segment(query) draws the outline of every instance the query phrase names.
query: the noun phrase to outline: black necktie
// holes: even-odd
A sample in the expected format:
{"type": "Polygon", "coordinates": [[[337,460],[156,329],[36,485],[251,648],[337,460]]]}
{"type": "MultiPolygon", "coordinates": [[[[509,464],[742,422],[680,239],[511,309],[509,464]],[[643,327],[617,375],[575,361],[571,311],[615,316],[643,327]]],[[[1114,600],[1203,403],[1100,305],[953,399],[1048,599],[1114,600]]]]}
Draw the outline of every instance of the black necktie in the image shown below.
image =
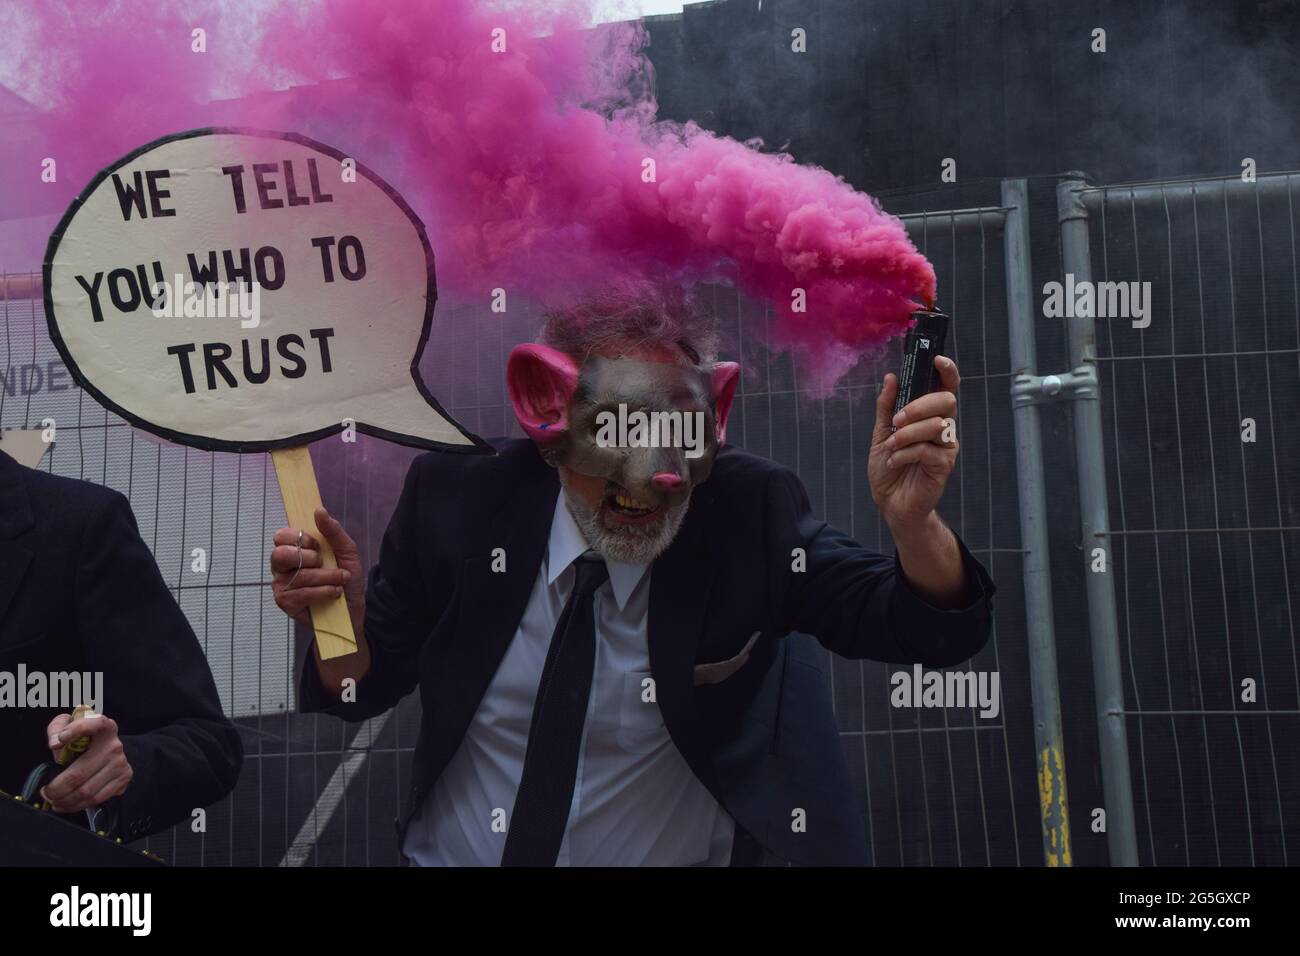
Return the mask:
{"type": "Polygon", "coordinates": [[[603,558],[585,555],[574,561],[575,577],[573,588],[554,629],[533,710],[522,776],[508,828],[502,866],[554,866],[562,842],[572,801],[580,746],[593,677],[595,646],[593,595],[609,575],[603,558]]]}

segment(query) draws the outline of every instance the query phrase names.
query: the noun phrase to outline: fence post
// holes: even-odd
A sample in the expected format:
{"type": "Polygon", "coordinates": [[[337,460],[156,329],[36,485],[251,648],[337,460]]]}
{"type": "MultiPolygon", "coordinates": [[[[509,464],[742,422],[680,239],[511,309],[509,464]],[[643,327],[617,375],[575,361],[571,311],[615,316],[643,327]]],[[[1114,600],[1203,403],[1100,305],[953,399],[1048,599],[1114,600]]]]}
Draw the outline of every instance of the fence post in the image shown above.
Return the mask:
{"type": "Polygon", "coordinates": [[[1036,374],[1035,330],[1029,238],[1027,181],[1023,179],[1003,180],[1001,197],[1006,216],[1004,234],[1014,424],[1027,635],[1044,859],[1046,866],[1072,866],[1057,664],[1053,628],[1053,611],[1038,397],[1042,394],[1036,374]]]}
{"type": "MultiPolygon", "coordinates": [[[[1076,451],[1087,603],[1109,854],[1112,866],[1134,866],[1138,863],[1114,585],[1099,381],[1096,359],[1094,318],[1089,310],[1087,315],[1074,314],[1068,321],[1069,354],[1073,377],[1081,383],[1071,395],[1076,451]],[[1102,549],[1105,571],[1092,571],[1094,549],[1102,549]]],[[[1080,190],[1086,186],[1080,174],[1073,174],[1056,186],[1063,270],[1076,284],[1092,282],[1088,217],[1080,190]]]]}

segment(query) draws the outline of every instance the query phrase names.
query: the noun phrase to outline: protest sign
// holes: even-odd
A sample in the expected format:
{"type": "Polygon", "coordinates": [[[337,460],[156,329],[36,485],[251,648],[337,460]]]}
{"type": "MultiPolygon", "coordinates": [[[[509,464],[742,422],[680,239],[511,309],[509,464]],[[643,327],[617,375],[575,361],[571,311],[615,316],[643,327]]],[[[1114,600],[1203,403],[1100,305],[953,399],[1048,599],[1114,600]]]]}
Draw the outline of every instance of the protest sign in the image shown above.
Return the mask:
{"type": "MultiPolygon", "coordinates": [[[[213,127],[176,134],[141,147],[97,175],[69,209],[50,238],[44,265],[44,304],[51,337],[76,381],[102,404],[137,426],[172,441],[207,449],[243,452],[273,451],[291,525],[312,529],[319,496],[307,454],[290,450],[349,428],[405,444],[452,451],[487,452],[491,449],[447,416],[421,378],[418,363],[429,336],[437,296],[433,257],[423,225],[402,198],[377,175],[337,150],[298,135],[213,127]]],[[[322,654],[328,657],[356,649],[342,599],[328,613],[330,623],[312,613],[322,654]]]]}

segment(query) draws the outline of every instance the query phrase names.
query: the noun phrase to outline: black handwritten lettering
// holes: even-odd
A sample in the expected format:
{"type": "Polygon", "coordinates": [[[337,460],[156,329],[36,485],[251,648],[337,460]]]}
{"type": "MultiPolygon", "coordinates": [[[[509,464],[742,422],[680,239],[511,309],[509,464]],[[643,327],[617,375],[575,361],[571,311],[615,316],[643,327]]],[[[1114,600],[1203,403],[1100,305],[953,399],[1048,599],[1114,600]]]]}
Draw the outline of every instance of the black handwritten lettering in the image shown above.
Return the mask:
{"type": "Polygon", "coordinates": [[[285,281],[285,273],[283,257],[279,250],[272,246],[263,246],[256,252],[255,261],[257,280],[262,288],[273,291],[279,289],[285,281]],[[267,268],[268,262],[273,267],[273,271],[267,268]]]}
{"type": "Polygon", "coordinates": [[[332,367],[329,350],[328,339],[334,335],[334,331],[331,327],[326,329],[316,329],[310,330],[310,336],[318,340],[321,356],[322,371],[328,373],[332,371],[332,367]]]}
{"type": "Polygon", "coordinates": [[[332,202],[332,194],[326,194],[321,192],[318,173],[315,158],[308,158],[307,163],[312,196],[311,201],[317,203],[332,202]]]}
{"type": "Polygon", "coordinates": [[[281,370],[285,377],[293,379],[300,378],[305,375],[307,366],[303,356],[291,354],[289,350],[290,345],[295,344],[301,348],[305,347],[303,340],[299,335],[290,333],[280,336],[277,341],[277,350],[280,356],[295,363],[292,369],[281,365],[281,370]]]}
{"type": "Polygon", "coordinates": [[[91,305],[93,322],[103,322],[103,317],[98,295],[98,290],[104,274],[100,272],[95,275],[93,284],[87,284],[85,277],[81,275],[75,275],[77,281],[87,293],[91,305]]]}
{"type": "Polygon", "coordinates": [[[240,266],[235,267],[232,250],[223,250],[223,257],[227,282],[251,282],[253,274],[250,258],[250,250],[246,247],[238,250],[240,266]]]}
{"type": "Polygon", "coordinates": [[[205,343],[203,347],[207,381],[209,390],[216,389],[215,373],[219,372],[228,385],[233,388],[238,384],[234,375],[230,372],[224,363],[232,356],[232,350],[230,346],[222,341],[217,343],[205,343]]]}
{"type": "Polygon", "coordinates": [[[358,281],[366,275],[366,267],[364,253],[360,242],[355,236],[347,235],[341,238],[338,245],[340,270],[345,277],[351,281],[358,281]],[[355,264],[349,267],[349,251],[353,253],[355,264]]]}
{"type": "Polygon", "coordinates": [[[311,200],[309,197],[297,195],[292,162],[285,162],[284,167],[286,195],[289,207],[310,204],[311,200]]]}
{"type": "Polygon", "coordinates": [[[200,266],[194,253],[187,254],[190,275],[192,280],[196,285],[205,287],[210,284],[217,282],[217,273],[218,263],[216,251],[208,251],[208,263],[206,267],[200,266]]]}
{"type": "Polygon", "coordinates": [[[178,356],[184,389],[187,394],[192,394],[195,390],[194,381],[190,365],[189,354],[195,351],[196,346],[192,343],[172,346],[167,348],[167,353],[178,356]]]}
{"type": "Polygon", "coordinates": [[[243,165],[234,165],[222,167],[222,173],[230,176],[235,204],[236,214],[243,214],[247,211],[243,183],[243,165]]]}
{"type": "Polygon", "coordinates": [[[170,192],[159,188],[157,180],[163,178],[169,178],[170,174],[169,170],[149,170],[145,172],[150,198],[151,213],[155,218],[166,217],[173,217],[177,214],[175,209],[166,209],[162,207],[162,200],[170,197],[170,192]]]}
{"type": "Polygon", "coordinates": [[[252,367],[252,360],[250,352],[250,343],[248,339],[243,340],[242,345],[245,378],[252,384],[263,384],[269,379],[271,369],[270,368],[269,341],[264,338],[260,340],[261,358],[261,368],[255,372],[252,367]]]}
{"type": "Polygon", "coordinates": [[[119,311],[127,312],[136,310],[141,302],[140,293],[135,281],[135,275],[128,269],[120,268],[112,271],[108,274],[108,290],[113,303],[119,311]],[[121,292],[121,283],[125,281],[126,293],[121,292]]]}
{"type": "MultiPolygon", "coordinates": [[[[197,389],[195,364],[190,357],[201,352],[207,391],[238,387],[240,379],[252,385],[264,384],[277,372],[286,379],[301,379],[312,369],[312,354],[303,337],[296,333],[286,333],[273,340],[265,338],[241,339],[237,346],[226,342],[189,343],[170,346],[166,353],[176,356],[185,393],[193,394],[197,389]],[[272,346],[280,360],[278,367],[273,365],[272,346]]],[[[308,329],[308,336],[317,342],[321,372],[327,374],[334,371],[329,341],[336,334],[333,328],[308,329]]]]}
{"type": "MultiPolygon", "coordinates": [[[[356,281],[366,276],[366,267],[364,251],[360,242],[355,236],[347,235],[337,240],[338,248],[339,272],[350,281],[356,281]]],[[[311,244],[320,250],[322,265],[322,274],[325,282],[330,283],[334,282],[334,269],[331,252],[336,240],[331,236],[312,237],[311,244]]]]}
{"type": "Polygon", "coordinates": [[[277,188],[278,184],[274,180],[268,181],[265,177],[267,173],[275,173],[278,164],[270,163],[256,163],[252,166],[259,199],[259,204],[262,209],[282,208],[284,204],[283,200],[271,197],[271,193],[277,188]]]}
{"type": "Polygon", "coordinates": [[[140,172],[136,170],[133,174],[133,186],[125,184],[118,173],[113,174],[113,181],[124,221],[130,221],[132,208],[141,219],[146,217],[142,176],[140,172]]]}
{"type": "Polygon", "coordinates": [[[331,284],[334,280],[334,273],[330,250],[336,240],[331,236],[323,236],[310,239],[312,245],[320,250],[322,262],[322,270],[324,281],[331,284]]]}

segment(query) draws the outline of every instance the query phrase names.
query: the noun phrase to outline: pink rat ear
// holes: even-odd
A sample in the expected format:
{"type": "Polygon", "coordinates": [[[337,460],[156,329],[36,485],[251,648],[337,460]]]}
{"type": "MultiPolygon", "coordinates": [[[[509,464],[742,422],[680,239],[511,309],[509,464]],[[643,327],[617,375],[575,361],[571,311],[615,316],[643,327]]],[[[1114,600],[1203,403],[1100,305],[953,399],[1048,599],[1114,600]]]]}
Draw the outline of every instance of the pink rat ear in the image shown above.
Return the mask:
{"type": "Polygon", "coordinates": [[[529,343],[516,346],[510,353],[506,373],[507,387],[515,415],[524,431],[535,441],[545,444],[563,436],[568,430],[568,406],[578,386],[579,369],[570,356],[544,345],[529,343]]]}
{"type": "Polygon", "coordinates": [[[725,443],[726,426],[739,378],[740,366],[733,362],[721,362],[714,365],[711,382],[716,419],[716,428],[719,445],[725,443]]]}

